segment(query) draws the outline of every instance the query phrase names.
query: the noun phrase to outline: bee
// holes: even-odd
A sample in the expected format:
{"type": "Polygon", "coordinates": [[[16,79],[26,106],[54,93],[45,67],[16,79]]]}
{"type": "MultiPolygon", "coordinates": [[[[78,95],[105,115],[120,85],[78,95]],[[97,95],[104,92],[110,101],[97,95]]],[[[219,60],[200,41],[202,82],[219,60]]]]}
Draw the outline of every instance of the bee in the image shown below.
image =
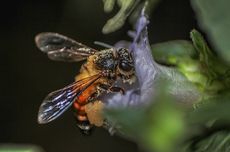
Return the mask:
{"type": "Polygon", "coordinates": [[[48,32],[38,34],[35,38],[35,42],[37,46],[42,52],[46,53],[51,60],[72,62],[76,62],[86,60],[86,61],[81,67],[79,74],[75,77],[75,81],[61,89],[54,91],[47,95],[40,106],[38,114],[38,121],[40,124],[44,124],[54,120],[60,116],[64,112],[72,105],[74,109],[78,128],[85,134],[89,134],[91,129],[95,126],[88,120],[88,117],[86,111],[86,106],[95,102],[104,93],[115,92],[119,92],[124,94],[124,89],[115,85],[115,83],[119,78],[124,83],[128,83],[132,84],[135,80],[135,75],[134,62],[131,53],[127,49],[123,48],[113,48],[101,50],[100,51],[96,50],[67,37],[60,34],[48,32]]]}

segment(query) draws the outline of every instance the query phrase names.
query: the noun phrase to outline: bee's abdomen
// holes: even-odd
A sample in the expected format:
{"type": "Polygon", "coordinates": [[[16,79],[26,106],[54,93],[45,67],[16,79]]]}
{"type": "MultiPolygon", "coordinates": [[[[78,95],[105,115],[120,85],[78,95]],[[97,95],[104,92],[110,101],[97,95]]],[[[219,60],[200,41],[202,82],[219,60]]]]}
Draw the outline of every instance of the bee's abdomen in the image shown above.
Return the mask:
{"type": "Polygon", "coordinates": [[[84,121],[78,121],[77,124],[81,132],[85,135],[90,135],[92,130],[92,126],[88,120],[84,121]]]}
{"type": "Polygon", "coordinates": [[[81,131],[82,133],[87,135],[90,134],[92,126],[89,121],[87,117],[87,115],[85,111],[85,106],[86,102],[81,101],[80,102],[78,98],[74,103],[73,105],[74,111],[74,115],[76,119],[77,123],[77,125],[81,131]]]}

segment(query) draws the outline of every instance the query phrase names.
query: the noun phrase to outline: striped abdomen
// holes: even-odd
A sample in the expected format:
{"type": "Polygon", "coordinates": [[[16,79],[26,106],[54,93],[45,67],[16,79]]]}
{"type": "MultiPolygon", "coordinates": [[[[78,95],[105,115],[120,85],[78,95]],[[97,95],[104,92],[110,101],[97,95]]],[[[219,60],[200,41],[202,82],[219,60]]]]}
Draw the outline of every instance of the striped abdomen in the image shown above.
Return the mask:
{"type": "Polygon", "coordinates": [[[89,121],[87,117],[87,115],[85,111],[85,106],[88,102],[89,97],[91,97],[93,93],[94,95],[95,89],[94,90],[95,86],[95,85],[93,85],[91,86],[87,89],[79,96],[78,97],[74,102],[73,104],[74,110],[74,115],[77,121],[77,124],[81,131],[85,134],[89,134],[92,127],[92,126],[89,121]]]}

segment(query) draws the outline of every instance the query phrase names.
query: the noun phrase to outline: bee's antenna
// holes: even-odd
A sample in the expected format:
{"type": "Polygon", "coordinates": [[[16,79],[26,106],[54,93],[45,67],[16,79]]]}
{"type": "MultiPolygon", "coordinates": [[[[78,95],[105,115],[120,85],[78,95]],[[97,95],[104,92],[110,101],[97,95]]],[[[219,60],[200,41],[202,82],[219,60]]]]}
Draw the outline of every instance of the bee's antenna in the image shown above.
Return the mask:
{"type": "Polygon", "coordinates": [[[107,48],[114,48],[114,46],[101,42],[98,41],[94,41],[94,44],[107,48]]]}

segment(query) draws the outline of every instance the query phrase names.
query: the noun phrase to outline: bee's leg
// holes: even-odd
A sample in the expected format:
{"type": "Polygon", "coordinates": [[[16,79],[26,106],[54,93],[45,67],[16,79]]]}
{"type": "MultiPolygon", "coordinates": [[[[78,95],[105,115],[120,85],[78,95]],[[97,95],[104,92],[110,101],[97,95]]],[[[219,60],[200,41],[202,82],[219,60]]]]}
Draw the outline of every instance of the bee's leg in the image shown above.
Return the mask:
{"type": "Polygon", "coordinates": [[[95,100],[96,99],[97,99],[100,94],[100,91],[97,91],[95,92],[91,95],[88,97],[87,101],[90,102],[94,102],[95,100]]]}
{"type": "Polygon", "coordinates": [[[104,91],[108,91],[111,86],[106,84],[100,84],[97,89],[99,89],[97,90],[103,92],[104,91]]]}
{"type": "Polygon", "coordinates": [[[103,127],[104,129],[105,127],[106,131],[107,129],[110,134],[110,135],[114,135],[117,131],[118,132],[116,127],[110,123],[106,120],[105,119],[103,123],[103,127]]]}
{"type": "Polygon", "coordinates": [[[80,106],[78,102],[75,102],[73,105],[74,118],[75,118],[77,125],[81,132],[82,133],[85,135],[90,135],[92,131],[93,127],[93,125],[91,125],[86,114],[82,108],[85,106],[80,106]]]}
{"type": "Polygon", "coordinates": [[[105,91],[114,92],[114,93],[119,92],[122,94],[125,94],[125,92],[123,88],[119,87],[114,87],[109,85],[103,84],[101,84],[99,85],[100,89],[101,89],[105,91]]]}
{"type": "Polygon", "coordinates": [[[125,93],[124,89],[120,87],[112,87],[108,89],[110,90],[108,91],[113,92],[119,92],[124,95],[125,93]]]}

